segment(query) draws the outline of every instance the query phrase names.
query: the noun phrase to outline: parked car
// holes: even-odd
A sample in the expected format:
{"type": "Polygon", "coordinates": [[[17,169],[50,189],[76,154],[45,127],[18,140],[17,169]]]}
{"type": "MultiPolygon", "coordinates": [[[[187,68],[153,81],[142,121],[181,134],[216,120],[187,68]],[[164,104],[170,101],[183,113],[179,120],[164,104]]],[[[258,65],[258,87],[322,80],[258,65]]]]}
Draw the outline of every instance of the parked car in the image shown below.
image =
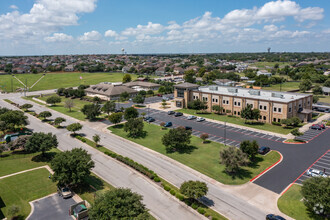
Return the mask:
{"type": "Polygon", "coordinates": [[[270,150],[270,148],[268,147],[263,146],[259,148],[258,151],[259,154],[263,155],[267,154],[270,150]]]}
{"type": "Polygon", "coordinates": [[[58,187],[58,192],[59,196],[62,196],[64,198],[69,198],[73,196],[73,195],[72,191],[67,187],[65,186],[63,187],[58,187]]]}
{"type": "Polygon", "coordinates": [[[166,122],[164,126],[164,127],[168,127],[172,126],[172,122],[166,122]]]}
{"type": "Polygon", "coordinates": [[[306,173],[308,176],[315,177],[327,177],[327,175],[321,171],[316,169],[310,169],[309,170],[308,169],[306,173]]]}
{"type": "Polygon", "coordinates": [[[169,99],[168,97],[163,96],[162,99],[166,101],[170,100],[169,99]]]}
{"type": "Polygon", "coordinates": [[[192,127],[188,126],[185,126],[185,130],[192,130],[192,127]]]}
{"type": "Polygon", "coordinates": [[[310,126],[310,129],[317,130],[322,130],[322,127],[321,126],[317,124],[312,124],[314,125],[310,126]]]}
{"type": "Polygon", "coordinates": [[[158,97],[162,97],[162,94],[157,94],[158,97]]]}
{"type": "Polygon", "coordinates": [[[281,217],[282,216],[272,214],[268,214],[266,217],[266,220],[285,220],[285,218],[281,217]]]}
{"type": "Polygon", "coordinates": [[[145,118],[144,116],[144,121],[147,121],[151,118],[153,117],[147,116],[145,118]]]}
{"type": "Polygon", "coordinates": [[[196,121],[198,122],[205,121],[205,118],[201,117],[197,117],[196,121]]]}
{"type": "Polygon", "coordinates": [[[326,128],[324,124],[317,124],[323,129],[325,129],[326,128]]]}
{"type": "Polygon", "coordinates": [[[188,120],[192,120],[198,118],[195,116],[191,115],[187,117],[188,120]]]}
{"type": "Polygon", "coordinates": [[[122,112],[124,111],[121,109],[115,109],[115,113],[122,112]]]}
{"type": "Polygon", "coordinates": [[[145,120],[150,123],[150,122],[154,122],[155,120],[155,119],[151,117],[150,116],[148,120],[145,120]]]}
{"type": "Polygon", "coordinates": [[[175,117],[182,116],[184,114],[180,112],[176,112],[174,115],[175,117]]]}
{"type": "Polygon", "coordinates": [[[171,115],[176,113],[173,111],[168,111],[168,113],[167,111],[168,115],[171,115]]]}

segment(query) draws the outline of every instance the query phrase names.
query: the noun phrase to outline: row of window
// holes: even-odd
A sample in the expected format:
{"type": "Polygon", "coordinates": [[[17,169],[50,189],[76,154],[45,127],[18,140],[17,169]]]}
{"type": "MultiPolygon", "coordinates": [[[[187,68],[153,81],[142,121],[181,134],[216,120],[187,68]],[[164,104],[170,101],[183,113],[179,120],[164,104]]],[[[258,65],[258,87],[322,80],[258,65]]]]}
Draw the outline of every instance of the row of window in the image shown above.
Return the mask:
{"type": "Polygon", "coordinates": [[[276,122],[276,121],[279,122],[282,120],[279,118],[278,119],[274,118],[273,117],[273,121],[276,122]]]}
{"type": "Polygon", "coordinates": [[[280,113],[281,112],[281,108],[274,107],[274,111],[273,109],[274,112],[279,112],[280,113]]]}

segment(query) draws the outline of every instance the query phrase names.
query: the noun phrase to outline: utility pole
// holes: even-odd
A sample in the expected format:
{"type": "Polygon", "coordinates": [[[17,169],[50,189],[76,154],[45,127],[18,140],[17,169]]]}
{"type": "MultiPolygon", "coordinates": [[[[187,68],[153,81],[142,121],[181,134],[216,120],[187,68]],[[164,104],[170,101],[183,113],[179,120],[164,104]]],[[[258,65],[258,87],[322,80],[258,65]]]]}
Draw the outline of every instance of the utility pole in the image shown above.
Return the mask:
{"type": "Polygon", "coordinates": [[[224,134],[224,143],[226,147],[226,123],[225,121],[224,134]]]}

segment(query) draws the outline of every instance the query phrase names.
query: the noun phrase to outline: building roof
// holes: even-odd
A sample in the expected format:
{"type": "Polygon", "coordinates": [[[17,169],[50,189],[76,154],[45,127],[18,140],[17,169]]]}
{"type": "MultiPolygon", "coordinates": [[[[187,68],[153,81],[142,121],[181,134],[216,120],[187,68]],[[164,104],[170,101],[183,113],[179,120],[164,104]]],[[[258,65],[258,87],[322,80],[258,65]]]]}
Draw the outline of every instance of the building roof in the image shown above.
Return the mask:
{"type": "Polygon", "coordinates": [[[155,87],[159,87],[160,85],[155,83],[142,81],[135,81],[131,82],[125,83],[123,85],[127,86],[128,87],[139,86],[144,87],[148,87],[150,88],[155,87]]]}
{"type": "Polygon", "coordinates": [[[207,86],[199,87],[196,91],[206,92],[209,93],[223,95],[234,96],[240,98],[249,98],[270,101],[284,102],[287,103],[304,97],[313,96],[309,94],[294,93],[265,90],[261,90],[242,88],[233,87],[221,86],[216,86],[212,85],[214,86],[207,86]]]}
{"type": "Polygon", "coordinates": [[[186,82],[179,84],[173,86],[176,88],[184,88],[182,89],[191,88],[198,88],[199,86],[199,85],[191,83],[186,82]]]}
{"type": "Polygon", "coordinates": [[[124,92],[126,92],[130,94],[138,93],[139,92],[126,86],[121,85],[105,84],[96,84],[98,85],[93,85],[86,89],[84,90],[89,93],[93,93],[102,95],[107,96],[116,96],[121,94],[124,92]]]}
{"type": "Polygon", "coordinates": [[[328,87],[322,87],[322,91],[328,93],[330,93],[330,88],[328,87]]]}

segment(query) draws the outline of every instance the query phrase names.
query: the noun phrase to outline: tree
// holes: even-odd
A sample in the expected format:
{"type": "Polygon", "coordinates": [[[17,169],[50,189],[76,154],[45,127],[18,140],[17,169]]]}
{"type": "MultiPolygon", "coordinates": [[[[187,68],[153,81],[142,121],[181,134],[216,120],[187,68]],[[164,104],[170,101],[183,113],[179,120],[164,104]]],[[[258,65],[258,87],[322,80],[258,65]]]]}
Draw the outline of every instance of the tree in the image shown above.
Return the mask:
{"type": "Polygon", "coordinates": [[[74,123],[69,125],[68,125],[66,129],[71,132],[73,132],[74,136],[76,133],[74,132],[81,130],[83,126],[79,123],[74,123]]]}
{"type": "Polygon", "coordinates": [[[71,110],[75,105],[74,101],[71,99],[67,99],[64,103],[64,107],[69,109],[70,113],[71,111],[71,110]]]}
{"type": "Polygon", "coordinates": [[[185,81],[185,82],[194,83],[195,83],[195,75],[196,75],[194,71],[195,70],[188,70],[184,72],[184,77],[183,77],[185,81]]]}
{"type": "Polygon", "coordinates": [[[64,122],[66,121],[66,119],[62,117],[57,117],[56,119],[55,117],[54,123],[55,125],[59,125],[64,122]]]}
{"type": "Polygon", "coordinates": [[[326,87],[330,87],[330,79],[327,79],[324,83],[325,88],[326,87]]]}
{"type": "Polygon", "coordinates": [[[209,138],[209,135],[206,133],[204,133],[200,135],[200,137],[203,141],[203,143],[205,143],[207,138],[209,138]]]}
{"type": "Polygon", "coordinates": [[[241,117],[245,119],[246,120],[258,120],[258,119],[260,116],[260,110],[258,109],[254,109],[253,110],[252,105],[249,104],[248,103],[246,107],[242,109],[241,113],[241,117]]]}
{"type": "Polygon", "coordinates": [[[145,100],[145,97],[139,94],[140,95],[135,96],[133,99],[133,101],[134,103],[143,104],[145,100]]]}
{"type": "Polygon", "coordinates": [[[213,105],[212,107],[212,111],[213,110],[217,112],[217,114],[221,114],[221,113],[223,109],[224,108],[219,106],[221,105],[213,105]]]}
{"type": "Polygon", "coordinates": [[[143,129],[144,125],[143,120],[142,118],[131,118],[127,120],[127,121],[124,125],[124,131],[127,132],[128,132],[128,137],[131,137],[136,138],[142,135],[143,133],[143,129]]]}
{"type": "Polygon", "coordinates": [[[153,96],[154,95],[154,91],[153,90],[149,90],[148,89],[147,94],[153,96]]]}
{"type": "Polygon", "coordinates": [[[110,112],[114,112],[115,110],[116,105],[115,102],[111,101],[107,101],[103,106],[101,109],[101,110],[109,115],[110,112]]]}
{"type": "Polygon", "coordinates": [[[138,95],[140,95],[144,97],[148,94],[147,93],[145,90],[140,90],[138,93],[138,95]]]}
{"type": "Polygon", "coordinates": [[[20,107],[23,109],[25,110],[23,111],[29,111],[27,110],[33,107],[33,105],[32,104],[26,103],[27,104],[24,104],[20,107]]]}
{"type": "Polygon", "coordinates": [[[231,146],[231,147],[225,149],[220,152],[220,162],[225,165],[226,169],[225,167],[226,172],[235,174],[239,170],[240,166],[246,165],[248,162],[248,160],[246,154],[241,151],[241,150],[231,146]]]}
{"type": "Polygon", "coordinates": [[[196,110],[203,110],[207,109],[207,104],[205,102],[198,99],[197,99],[193,101],[188,103],[188,108],[196,110]]]}
{"type": "Polygon", "coordinates": [[[314,90],[312,90],[314,95],[322,95],[323,93],[322,87],[318,85],[317,85],[312,89],[314,90]]]}
{"type": "Polygon", "coordinates": [[[36,132],[38,133],[33,133],[28,139],[25,146],[25,150],[28,152],[34,153],[35,152],[42,152],[42,155],[45,155],[45,152],[50,150],[50,149],[54,147],[55,149],[58,145],[58,142],[56,136],[51,133],[46,133],[48,134],[41,132],[36,132]]]}
{"type": "Polygon", "coordinates": [[[207,194],[208,190],[208,188],[205,182],[198,181],[194,181],[190,180],[183,183],[182,184],[180,188],[180,192],[184,195],[191,199],[195,199],[195,200],[199,199],[207,194]]]}
{"type": "Polygon", "coordinates": [[[165,99],[163,99],[162,102],[162,104],[161,104],[164,109],[166,108],[167,103],[165,99]]]}
{"type": "Polygon", "coordinates": [[[51,167],[54,172],[52,179],[54,181],[58,181],[58,185],[78,185],[84,182],[86,178],[90,176],[91,170],[94,166],[94,162],[92,161],[90,153],[89,155],[86,150],[79,148],[75,148],[70,151],[66,151],[59,153],[57,153],[51,162],[51,167]]]}
{"type": "Polygon", "coordinates": [[[94,119],[101,114],[101,109],[100,105],[96,104],[86,104],[86,106],[85,104],[81,110],[81,111],[85,116],[86,114],[86,118],[92,120],[94,119]]]}
{"type": "Polygon", "coordinates": [[[298,128],[294,128],[296,129],[293,129],[290,133],[296,137],[299,136],[301,136],[303,133],[300,132],[298,128]]]}
{"type": "Polygon", "coordinates": [[[142,202],[142,196],[136,193],[133,193],[130,189],[118,188],[117,189],[109,190],[102,194],[98,194],[93,205],[89,210],[89,217],[92,219],[149,219],[150,217],[145,206],[142,202]]]}
{"type": "Polygon", "coordinates": [[[299,90],[303,92],[305,92],[311,89],[312,85],[312,84],[311,80],[307,79],[303,80],[299,85],[299,90]]]}
{"type": "Polygon", "coordinates": [[[316,104],[319,100],[319,96],[313,96],[313,103],[316,104]]]}
{"type": "Polygon", "coordinates": [[[316,216],[320,217],[321,216],[325,218],[323,219],[327,219],[326,216],[330,214],[330,178],[318,177],[313,177],[304,181],[301,189],[301,193],[304,199],[303,201],[308,211],[316,217],[316,216]]]}
{"type": "Polygon", "coordinates": [[[46,99],[46,101],[47,104],[55,105],[56,103],[60,103],[61,102],[61,98],[58,96],[52,96],[46,99]]]}
{"type": "Polygon", "coordinates": [[[158,92],[162,94],[165,93],[166,89],[165,91],[165,86],[160,86],[158,90],[158,92]]]}
{"type": "Polygon", "coordinates": [[[168,133],[165,134],[162,138],[162,142],[165,146],[166,147],[166,151],[169,152],[177,150],[178,151],[182,151],[188,148],[191,140],[191,131],[189,130],[185,130],[185,128],[183,127],[177,127],[179,128],[170,129],[168,133]]]}
{"type": "Polygon", "coordinates": [[[117,112],[119,113],[112,113],[108,118],[110,122],[116,125],[117,124],[121,122],[123,115],[123,113],[121,112],[117,112]]]}
{"type": "Polygon", "coordinates": [[[65,88],[58,88],[56,92],[57,95],[62,96],[63,96],[65,92],[65,88]]]}
{"type": "Polygon", "coordinates": [[[44,118],[45,121],[46,119],[47,118],[52,116],[51,112],[47,111],[42,111],[44,112],[40,112],[39,115],[40,117],[44,118]]]}
{"type": "Polygon", "coordinates": [[[24,126],[28,124],[27,118],[22,111],[16,110],[11,110],[3,108],[0,108],[0,121],[4,122],[0,124],[3,124],[1,129],[9,130],[13,130],[15,127],[16,126],[24,126]]]}
{"type": "Polygon", "coordinates": [[[137,118],[139,115],[138,110],[133,107],[128,107],[130,108],[126,108],[124,114],[125,121],[126,120],[128,120],[133,118],[137,118]]]}
{"type": "Polygon", "coordinates": [[[7,213],[8,211],[8,215],[12,217],[11,219],[17,219],[14,217],[17,217],[17,215],[20,211],[21,210],[20,207],[14,204],[9,207],[7,213]]]}
{"type": "Polygon", "coordinates": [[[131,82],[132,79],[130,74],[125,74],[123,77],[123,78],[122,82],[125,83],[131,82]]]}
{"type": "Polygon", "coordinates": [[[98,145],[98,142],[100,142],[100,136],[97,134],[96,133],[93,137],[93,141],[95,142],[97,148],[98,145]]]}
{"type": "Polygon", "coordinates": [[[124,101],[128,100],[129,96],[129,93],[125,91],[126,92],[124,92],[120,94],[120,98],[123,102],[124,101]]]}
{"type": "Polygon", "coordinates": [[[250,159],[250,161],[254,161],[255,158],[258,153],[259,146],[257,142],[257,141],[254,140],[250,142],[249,140],[245,140],[240,143],[240,150],[247,155],[250,159]]]}
{"type": "Polygon", "coordinates": [[[94,104],[98,104],[101,103],[101,98],[97,96],[94,96],[92,100],[94,104]]]}

